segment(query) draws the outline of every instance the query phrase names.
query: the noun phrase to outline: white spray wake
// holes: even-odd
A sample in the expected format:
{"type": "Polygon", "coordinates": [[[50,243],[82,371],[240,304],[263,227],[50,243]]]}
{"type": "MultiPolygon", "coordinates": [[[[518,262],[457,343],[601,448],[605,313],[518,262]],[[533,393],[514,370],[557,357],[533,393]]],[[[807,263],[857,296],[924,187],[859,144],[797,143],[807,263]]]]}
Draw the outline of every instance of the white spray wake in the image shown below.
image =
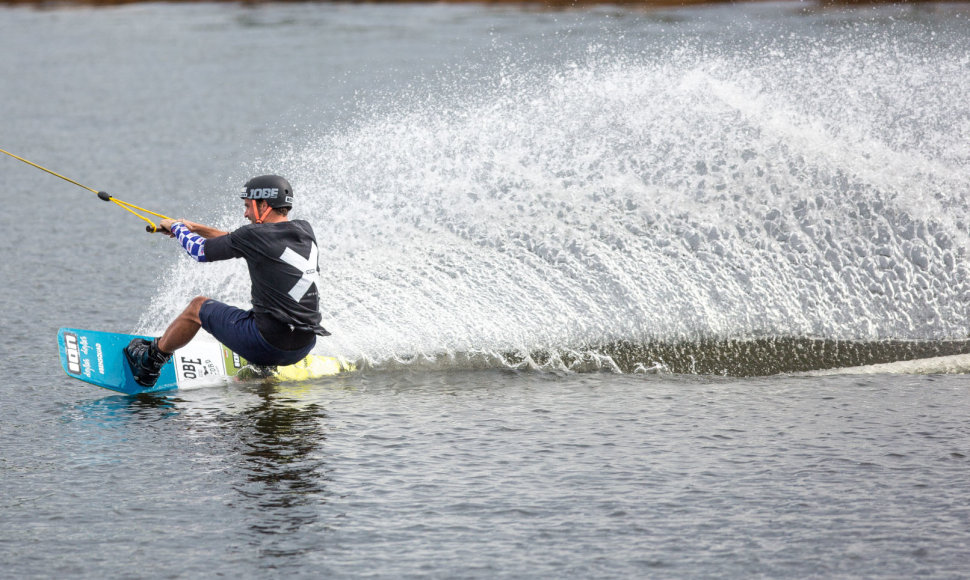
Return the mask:
{"type": "MultiPolygon", "coordinates": [[[[757,51],[757,56],[709,57],[686,50],[655,58],[592,57],[587,63],[500,79],[488,94],[464,95],[461,88],[361,119],[356,126],[269,161],[293,182],[299,199],[295,215],[314,224],[321,250],[323,319],[333,336],[320,342],[317,350],[379,363],[404,357],[583,349],[613,341],[634,343],[773,336],[876,340],[886,338],[939,339],[966,336],[968,317],[965,220],[970,189],[970,112],[966,54],[904,55],[888,41],[868,45],[814,46],[757,51]]],[[[250,287],[243,264],[183,264],[174,275],[196,280],[191,290],[181,287],[162,291],[144,320],[173,318],[194,291],[246,306],[250,287]]]]}

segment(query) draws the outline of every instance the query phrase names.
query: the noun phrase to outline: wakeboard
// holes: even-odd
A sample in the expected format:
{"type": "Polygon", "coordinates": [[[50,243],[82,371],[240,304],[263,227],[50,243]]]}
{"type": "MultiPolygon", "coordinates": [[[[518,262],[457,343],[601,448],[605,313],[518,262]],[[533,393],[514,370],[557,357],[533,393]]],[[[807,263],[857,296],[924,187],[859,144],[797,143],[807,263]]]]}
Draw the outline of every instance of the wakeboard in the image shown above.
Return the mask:
{"type": "Polygon", "coordinates": [[[293,365],[276,367],[269,370],[255,369],[243,358],[218,342],[199,337],[175,352],[169,361],[162,367],[158,381],[152,388],[145,388],[136,383],[122,350],[135,338],[153,338],[145,336],[68,328],[61,328],[58,333],[58,345],[62,366],[69,376],[94,385],[129,395],[158,392],[210,384],[225,384],[233,379],[266,378],[281,381],[309,380],[356,370],[353,363],[342,358],[311,355],[293,365]]]}

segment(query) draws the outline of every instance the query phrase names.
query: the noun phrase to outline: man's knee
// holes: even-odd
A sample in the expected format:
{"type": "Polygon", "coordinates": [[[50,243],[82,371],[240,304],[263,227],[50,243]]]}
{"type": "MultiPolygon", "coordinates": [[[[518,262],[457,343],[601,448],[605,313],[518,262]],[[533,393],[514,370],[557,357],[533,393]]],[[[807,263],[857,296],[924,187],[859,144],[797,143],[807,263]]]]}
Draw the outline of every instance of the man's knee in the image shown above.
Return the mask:
{"type": "Polygon", "coordinates": [[[197,296],[191,300],[189,304],[183,313],[187,317],[198,323],[200,315],[200,311],[204,303],[209,300],[207,296],[197,296]]]}
{"type": "Polygon", "coordinates": [[[198,312],[202,306],[209,298],[205,296],[197,296],[190,301],[189,306],[193,311],[198,312]]]}

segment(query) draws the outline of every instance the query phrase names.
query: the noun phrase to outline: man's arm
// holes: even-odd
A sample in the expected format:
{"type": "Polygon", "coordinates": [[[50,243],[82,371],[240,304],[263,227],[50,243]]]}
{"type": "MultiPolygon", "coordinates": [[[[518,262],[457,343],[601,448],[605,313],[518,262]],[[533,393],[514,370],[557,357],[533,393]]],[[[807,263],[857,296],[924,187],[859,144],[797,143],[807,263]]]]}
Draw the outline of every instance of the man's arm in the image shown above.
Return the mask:
{"type": "Polygon", "coordinates": [[[175,223],[182,223],[189,231],[207,239],[226,235],[229,233],[212,227],[182,219],[177,220],[167,219],[163,219],[159,224],[161,228],[169,232],[172,232],[171,226],[175,223]]]}
{"type": "Polygon", "coordinates": [[[229,233],[204,225],[182,220],[163,219],[159,224],[162,231],[171,237],[176,238],[191,258],[199,262],[209,262],[223,260],[238,257],[229,242],[229,233]]]}
{"type": "Polygon", "coordinates": [[[205,247],[207,239],[198,234],[191,232],[182,222],[174,222],[168,226],[172,236],[176,238],[191,258],[199,262],[203,262],[207,261],[205,251],[205,247]]]}

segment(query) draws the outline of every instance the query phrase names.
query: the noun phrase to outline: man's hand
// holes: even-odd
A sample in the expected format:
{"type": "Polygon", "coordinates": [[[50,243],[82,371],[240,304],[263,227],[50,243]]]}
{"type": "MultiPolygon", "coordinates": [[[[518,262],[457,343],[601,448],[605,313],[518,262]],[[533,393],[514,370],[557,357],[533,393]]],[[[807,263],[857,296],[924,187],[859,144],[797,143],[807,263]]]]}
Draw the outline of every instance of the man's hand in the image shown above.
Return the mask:
{"type": "Polygon", "coordinates": [[[175,220],[167,218],[160,221],[157,230],[156,228],[156,233],[161,233],[173,238],[175,235],[171,232],[171,228],[174,223],[181,222],[181,220],[175,220]]]}

